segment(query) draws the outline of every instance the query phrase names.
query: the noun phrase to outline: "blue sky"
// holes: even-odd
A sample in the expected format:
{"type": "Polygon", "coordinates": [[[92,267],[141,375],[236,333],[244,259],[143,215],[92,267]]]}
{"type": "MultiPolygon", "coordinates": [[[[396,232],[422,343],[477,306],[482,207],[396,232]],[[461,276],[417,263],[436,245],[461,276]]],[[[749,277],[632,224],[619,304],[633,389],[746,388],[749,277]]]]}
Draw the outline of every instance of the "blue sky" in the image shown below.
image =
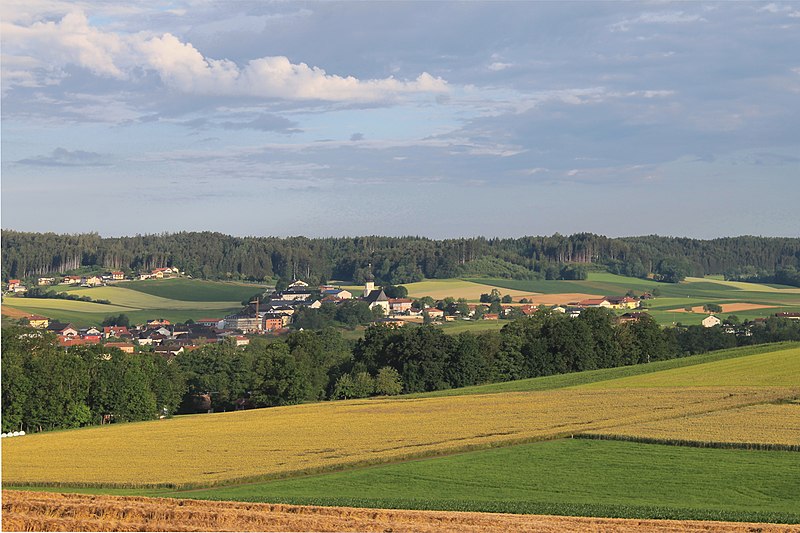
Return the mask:
{"type": "Polygon", "coordinates": [[[800,236],[800,5],[796,3],[596,2],[343,2],[151,1],[130,3],[45,0],[7,0],[2,3],[2,226],[9,229],[116,235],[205,229],[238,235],[338,235],[515,236],[588,231],[612,236],[654,234],[709,238],[742,234],[800,236]]]}

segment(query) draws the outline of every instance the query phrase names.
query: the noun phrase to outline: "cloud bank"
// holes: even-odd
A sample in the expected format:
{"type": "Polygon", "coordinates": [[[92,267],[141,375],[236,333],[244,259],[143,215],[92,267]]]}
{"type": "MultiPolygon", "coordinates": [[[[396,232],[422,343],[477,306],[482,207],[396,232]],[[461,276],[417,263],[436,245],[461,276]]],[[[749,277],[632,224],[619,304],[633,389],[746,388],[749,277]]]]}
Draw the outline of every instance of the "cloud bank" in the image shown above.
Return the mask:
{"type": "Polygon", "coordinates": [[[324,69],[304,63],[292,63],[286,56],[266,56],[251,60],[242,65],[230,60],[206,57],[189,42],[184,42],[171,33],[156,35],[144,32],[129,35],[106,32],[91,25],[84,12],[74,11],[57,21],[37,22],[27,26],[11,22],[3,22],[4,52],[9,56],[11,64],[25,65],[24,71],[11,68],[4,72],[5,84],[24,83],[32,86],[31,68],[37,69],[40,85],[55,75],[66,76],[65,69],[76,66],[86,69],[98,76],[122,80],[133,80],[150,72],[156,72],[163,84],[176,91],[197,95],[230,96],[292,100],[317,100],[337,102],[378,102],[396,99],[404,95],[447,93],[449,88],[445,80],[422,71],[414,80],[398,80],[393,77],[361,80],[353,76],[341,76],[327,73],[324,69]]]}

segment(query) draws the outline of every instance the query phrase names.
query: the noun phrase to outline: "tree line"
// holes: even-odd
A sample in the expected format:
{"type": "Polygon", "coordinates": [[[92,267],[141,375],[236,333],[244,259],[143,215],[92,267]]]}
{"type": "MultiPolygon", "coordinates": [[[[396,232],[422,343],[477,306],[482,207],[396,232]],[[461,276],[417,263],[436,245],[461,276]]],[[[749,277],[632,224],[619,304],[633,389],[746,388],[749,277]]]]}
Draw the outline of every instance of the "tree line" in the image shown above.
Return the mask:
{"type": "Polygon", "coordinates": [[[345,340],[339,330],[298,331],[282,338],[255,338],[243,349],[227,341],[179,354],[171,363],[152,353],[130,354],[101,346],[57,347],[54,335],[16,325],[3,330],[2,431],[40,431],[98,424],[112,415],[115,422],[142,420],[179,413],[190,413],[288,405],[313,401],[422,392],[572,372],[645,363],[744,345],[800,339],[800,321],[771,317],[764,324],[750,327],[751,336],[726,333],[723,328],[695,326],[663,329],[646,315],[634,322],[618,323],[610,311],[591,307],[575,319],[543,309],[528,317],[512,320],[499,331],[447,335],[439,328],[427,325],[399,327],[371,326],[358,341],[345,340]]]}
{"type": "Polygon", "coordinates": [[[278,237],[237,237],[211,232],[196,232],[104,238],[96,234],[69,235],[2,230],[3,279],[23,278],[51,273],[64,273],[94,267],[132,272],[175,265],[192,276],[210,279],[239,279],[260,281],[278,278],[288,280],[301,278],[313,283],[336,279],[362,283],[371,269],[377,284],[403,284],[423,279],[479,276],[520,279],[585,279],[587,266],[605,268],[613,272],[638,277],[652,276],[663,281],[677,281],[688,275],[720,274],[746,268],[774,273],[785,268],[800,268],[800,239],[745,236],[705,240],[656,236],[612,238],[588,233],[512,238],[488,238],[482,237],[436,240],[420,237],[391,237],[375,236],[334,238],[278,237]]]}

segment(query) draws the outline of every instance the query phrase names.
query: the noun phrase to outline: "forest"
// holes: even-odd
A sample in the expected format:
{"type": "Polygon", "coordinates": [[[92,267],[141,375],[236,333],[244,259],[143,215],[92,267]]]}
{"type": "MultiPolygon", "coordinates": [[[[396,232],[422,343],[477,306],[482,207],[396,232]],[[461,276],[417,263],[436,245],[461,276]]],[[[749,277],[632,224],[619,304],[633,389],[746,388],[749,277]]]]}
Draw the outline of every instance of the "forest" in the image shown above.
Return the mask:
{"type": "Polygon", "coordinates": [[[800,239],[745,236],[705,240],[657,236],[611,238],[588,233],[512,238],[492,238],[478,237],[437,240],[421,237],[387,237],[377,236],[325,238],[287,237],[237,237],[211,232],[192,232],[126,237],[102,237],[97,234],[75,234],[36,233],[2,230],[2,274],[5,279],[104,269],[122,270],[128,273],[174,265],[194,277],[209,279],[232,279],[258,281],[302,279],[314,283],[340,279],[362,284],[370,265],[377,284],[398,284],[419,281],[425,278],[484,277],[520,279],[584,279],[588,268],[598,268],[625,275],[674,282],[688,276],[717,275],[747,276],[795,285],[800,284],[800,239]]]}
{"type": "Polygon", "coordinates": [[[696,326],[663,329],[646,316],[637,322],[618,323],[611,311],[591,307],[574,319],[542,309],[530,317],[515,319],[498,331],[447,335],[438,327],[427,325],[401,327],[371,326],[359,341],[346,340],[337,328],[294,332],[283,338],[254,338],[247,347],[237,348],[233,342],[215,343],[177,356],[170,362],[153,353],[128,354],[101,345],[60,348],[49,333],[18,326],[3,328],[2,431],[42,431],[94,425],[106,420],[117,422],[144,420],[176,414],[277,406],[316,401],[423,392],[534,377],[640,364],[738,346],[800,339],[800,321],[772,317],[750,328],[751,336],[730,334],[719,327],[707,328],[696,326]]]}

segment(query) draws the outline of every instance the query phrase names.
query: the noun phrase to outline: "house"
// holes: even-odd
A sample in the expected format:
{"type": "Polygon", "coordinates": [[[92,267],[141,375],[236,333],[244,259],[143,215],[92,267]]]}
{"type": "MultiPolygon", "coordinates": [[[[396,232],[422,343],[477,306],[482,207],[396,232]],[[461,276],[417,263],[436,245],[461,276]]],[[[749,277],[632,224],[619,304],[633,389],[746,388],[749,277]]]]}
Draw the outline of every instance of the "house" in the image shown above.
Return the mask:
{"type": "Polygon", "coordinates": [[[69,275],[64,277],[62,284],[75,285],[80,285],[83,279],[81,276],[73,276],[69,275]]]}
{"type": "Polygon", "coordinates": [[[309,285],[305,282],[301,280],[295,280],[290,284],[289,283],[288,288],[307,288],[309,285]]]}
{"type": "Polygon", "coordinates": [[[125,275],[124,272],[120,271],[112,271],[111,274],[111,279],[115,281],[120,281],[125,279],[125,275]]]}
{"type": "Polygon", "coordinates": [[[100,276],[91,275],[93,276],[88,276],[82,279],[81,285],[92,287],[103,285],[103,281],[100,276]]]}
{"type": "Polygon", "coordinates": [[[17,279],[10,279],[8,283],[8,291],[14,291],[17,287],[21,286],[21,280],[17,279]]]}
{"type": "Polygon", "coordinates": [[[30,326],[34,328],[41,329],[47,329],[50,323],[49,318],[39,315],[33,315],[29,315],[27,318],[30,326]]]}
{"type": "Polygon", "coordinates": [[[200,318],[195,323],[206,327],[210,327],[222,329],[224,328],[224,319],[214,318],[200,318]]]}
{"type": "Polygon", "coordinates": [[[54,283],[55,283],[55,278],[51,277],[41,277],[37,279],[37,284],[41,286],[46,285],[50,285],[54,283]]]}
{"type": "Polygon", "coordinates": [[[423,313],[427,313],[428,316],[432,319],[442,319],[444,316],[444,311],[437,308],[431,307],[430,307],[423,310],[423,313]]]}
{"type": "Polygon", "coordinates": [[[586,299],[579,302],[577,304],[579,307],[590,308],[596,307],[611,308],[612,304],[605,298],[596,298],[592,299],[586,299]]]}
{"type": "Polygon", "coordinates": [[[388,300],[391,313],[407,313],[411,308],[413,300],[406,298],[392,298],[388,300]]]}
{"type": "Polygon", "coordinates": [[[52,322],[48,325],[47,330],[60,336],[69,337],[77,337],[79,334],[78,330],[73,327],[72,324],[67,324],[56,322],[52,322]]]}
{"type": "Polygon", "coordinates": [[[563,314],[567,312],[567,308],[563,306],[558,305],[551,308],[551,312],[557,313],[561,313],[563,314]]]}
{"type": "Polygon", "coordinates": [[[113,348],[117,348],[126,353],[130,354],[134,353],[135,346],[131,343],[119,342],[111,342],[103,344],[104,346],[113,348]]]}
{"type": "Polygon", "coordinates": [[[308,300],[312,298],[312,293],[309,289],[302,287],[290,287],[286,290],[279,294],[282,300],[289,300],[293,301],[298,300],[308,300]]]}
{"type": "Polygon", "coordinates": [[[648,313],[642,312],[629,312],[622,315],[618,319],[620,323],[624,323],[637,322],[644,317],[648,315],[648,313]]]}
{"type": "Polygon", "coordinates": [[[722,321],[717,317],[713,315],[709,315],[709,316],[702,320],[701,324],[706,328],[710,328],[721,324],[722,321]]]}
{"type": "Polygon", "coordinates": [[[526,316],[529,316],[533,314],[538,310],[538,306],[531,304],[526,304],[519,306],[519,309],[522,314],[526,316]]]}
{"type": "Polygon", "coordinates": [[[162,318],[158,318],[156,319],[151,319],[147,321],[147,327],[166,326],[170,325],[171,323],[170,321],[162,318]]]}
{"type": "Polygon", "coordinates": [[[611,305],[609,306],[613,309],[634,309],[640,307],[640,302],[635,298],[628,296],[606,296],[605,298],[611,305]]]}
{"type": "Polygon", "coordinates": [[[493,313],[487,313],[482,316],[483,321],[484,320],[498,320],[499,318],[499,314],[493,313]]]}
{"type": "Polygon", "coordinates": [[[353,297],[352,293],[349,291],[341,289],[327,289],[323,291],[322,290],[321,294],[326,297],[331,296],[343,300],[348,299],[352,299],[353,297]]]}
{"type": "Polygon", "coordinates": [[[779,313],[775,313],[775,317],[780,318],[784,318],[794,320],[800,320],[800,313],[796,312],[777,312],[779,313]]]}
{"type": "Polygon", "coordinates": [[[131,335],[127,327],[121,326],[107,326],[103,328],[103,334],[104,338],[115,337],[120,338],[124,336],[129,336],[131,335]]]}

